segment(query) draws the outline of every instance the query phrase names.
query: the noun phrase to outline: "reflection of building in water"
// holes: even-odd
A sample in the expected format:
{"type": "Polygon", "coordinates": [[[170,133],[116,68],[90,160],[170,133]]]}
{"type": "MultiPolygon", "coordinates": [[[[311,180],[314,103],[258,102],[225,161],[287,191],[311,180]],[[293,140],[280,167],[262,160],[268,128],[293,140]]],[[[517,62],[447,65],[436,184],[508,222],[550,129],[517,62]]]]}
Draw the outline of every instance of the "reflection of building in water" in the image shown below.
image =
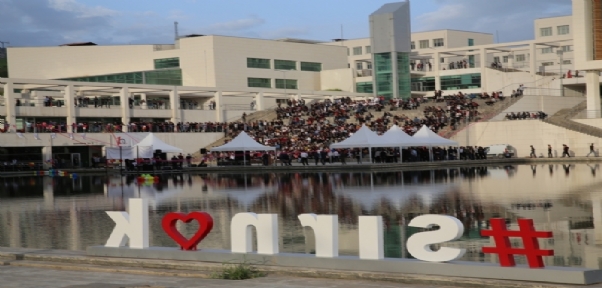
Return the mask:
{"type": "MultiPolygon", "coordinates": [[[[602,197],[592,192],[601,182],[587,165],[571,165],[568,176],[561,165],[552,165],[553,174],[548,173],[549,165],[534,167],[547,173],[533,173],[533,167],[474,167],[420,171],[388,172],[207,174],[193,175],[185,174],[163,175],[156,183],[138,182],[136,177],[106,176],[82,176],[78,183],[68,178],[32,177],[0,178],[0,229],[9,233],[0,234],[0,246],[72,249],[80,250],[90,245],[104,244],[114,225],[103,211],[110,210],[125,210],[129,198],[140,197],[150,200],[151,245],[175,246],[162,230],[160,223],[166,211],[207,211],[215,217],[214,230],[201,245],[205,247],[230,249],[230,219],[238,212],[279,213],[281,252],[312,253],[315,249],[313,232],[302,229],[297,217],[301,213],[338,214],[340,222],[340,250],[342,255],[356,255],[358,250],[357,218],[361,215],[382,215],[384,219],[385,249],[387,257],[410,257],[405,248],[406,238],[422,230],[406,226],[416,216],[430,213],[452,215],[465,224],[465,233],[461,240],[444,245],[467,248],[466,260],[493,261],[491,257],[480,254],[480,248],[490,243],[489,239],[480,237],[480,230],[487,227],[487,220],[493,217],[508,218],[512,230],[517,218],[533,218],[538,229],[551,229],[555,235],[554,240],[541,240],[542,247],[556,249],[556,256],[546,258],[546,265],[581,265],[596,268],[602,251],[594,246],[602,237],[602,233],[591,227],[602,228],[602,197]],[[305,237],[311,238],[306,245],[305,237]]],[[[191,234],[197,227],[193,225],[181,225],[184,234],[191,234]]]]}

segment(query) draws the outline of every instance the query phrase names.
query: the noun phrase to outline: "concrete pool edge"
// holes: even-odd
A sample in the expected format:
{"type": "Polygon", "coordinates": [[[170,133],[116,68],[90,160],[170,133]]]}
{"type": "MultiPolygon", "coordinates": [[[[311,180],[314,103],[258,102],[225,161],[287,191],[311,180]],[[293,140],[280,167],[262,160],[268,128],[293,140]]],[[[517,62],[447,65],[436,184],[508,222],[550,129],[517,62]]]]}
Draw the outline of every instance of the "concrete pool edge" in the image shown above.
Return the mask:
{"type": "MultiPolygon", "coordinates": [[[[162,276],[167,274],[182,277],[190,277],[207,278],[208,272],[222,271],[222,263],[144,259],[89,256],[84,251],[19,248],[0,247],[0,264],[36,268],[60,270],[72,270],[94,272],[102,272],[108,267],[112,267],[113,272],[162,276]]],[[[434,286],[457,287],[480,287],[525,288],[544,287],[541,282],[532,282],[454,277],[414,274],[382,273],[359,271],[349,271],[322,269],[293,269],[289,267],[261,266],[259,270],[270,274],[288,277],[316,278],[331,279],[383,281],[389,282],[434,286]]],[[[574,285],[552,284],[546,283],[545,287],[568,288],[574,285]]]]}
{"type": "Polygon", "coordinates": [[[229,251],[205,249],[197,251],[184,251],[174,248],[153,247],[148,249],[112,248],[101,246],[92,246],[87,249],[88,256],[126,258],[206,262],[219,263],[234,263],[247,262],[256,264],[261,267],[266,266],[337,271],[343,273],[354,271],[359,271],[371,273],[398,273],[424,276],[457,277],[476,279],[523,281],[543,283],[588,285],[602,282],[602,270],[566,267],[547,267],[543,269],[530,269],[524,266],[508,268],[498,266],[498,264],[474,262],[458,261],[451,263],[432,263],[409,259],[398,259],[388,258],[381,260],[363,260],[353,256],[342,256],[335,258],[318,258],[313,255],[303,254],[282,253],[274,255],[260,255],[255,253],[245,254],[234,254],[229,251]]]}
{"type": "MultiPolygon", "coordinates": [[[[185,168],[181,170],[169,170],[153,172],[157,174],[168,173],[191,173],[195,174],[210,173],[238,173],[242,172],[249,173],[284,172],[333,172],[346,171],[350,172],[359,171],[383,172],[390,171],[402,171],[425,170],[444,168],[486,166],[523,165],[568,164],[591,163],[602,163],[602,157],[580,157],[560,158],[521,158],[499,159],[475,160],[460,160],[428,162],[389,163],[383,164],[357,164],[341,165],[340,163],[323,165],[315,165],[303,166],[296,162],[291,166],[214,166],[185,168]]],[[[124,172],[133,174],[148,173],[150,172],[128,172],[117,169],[91,168],[80,168],[78,169],[57,169],[68,173],[89,174],[95,174],[118,173],[124,172]]],[[[35,175],[36,171],[7,171],[2,173],[2,177],[29,176],[35,175]]],[[[351,163],[354,161],[347,161],[351,163]]]]}

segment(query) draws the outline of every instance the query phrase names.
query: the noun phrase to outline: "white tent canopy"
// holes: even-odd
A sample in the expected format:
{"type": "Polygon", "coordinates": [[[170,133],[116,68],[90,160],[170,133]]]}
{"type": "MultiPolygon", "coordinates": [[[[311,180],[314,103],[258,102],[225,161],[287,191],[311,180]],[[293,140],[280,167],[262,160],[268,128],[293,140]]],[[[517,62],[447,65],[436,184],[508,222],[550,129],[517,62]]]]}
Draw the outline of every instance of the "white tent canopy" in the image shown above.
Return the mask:
{"type": "Polygon", "coordinates": [[[351,136],[343,141],[330,145],[330,148],[334,149],[345,148],[355,148],[370,147],[368,148],[377,147],[382,147],[384,142],[376,133],[372,131],[366,126],[362,124],[362,127],[351,136]]]}
{"type": "Polygon", "coordinates": [[[418,140],[423,143],[423,146],[431,146],[429,147],[438,146],[458,146],[458,142],[444,138],[438,135],[432,131],[425,125],[417,132],[413,136],[413,138],[418,140]]]}
{"type": "Polygon", "coordinates": [[[380,137],[380,139],[394,147],[404,147],[423,146],[427,146],[430,144],[417,138],[414,138],[405,133],[403,130],[396,125],[393,125],[389,130],[380,137]]]}
{"type": "Polygon", "coordinates": [[[170,153],[182,152],[183,150],[179,148],[167,144],[158,138],[152,133],[150,133],[150,134],[133,147],[152,147],[152,150],[160,150],[163,152],[172,152],[170,153]]]}
{"type": "Polygon", "coordinates": [[[212,151],[268,151],[272,151],[276,149],[275,147],[266,146],[258,143],[252,138],[247,134],[245,132],[241,132],[238,136],[228,143],[221,146],[209,149],[212,151]]]}

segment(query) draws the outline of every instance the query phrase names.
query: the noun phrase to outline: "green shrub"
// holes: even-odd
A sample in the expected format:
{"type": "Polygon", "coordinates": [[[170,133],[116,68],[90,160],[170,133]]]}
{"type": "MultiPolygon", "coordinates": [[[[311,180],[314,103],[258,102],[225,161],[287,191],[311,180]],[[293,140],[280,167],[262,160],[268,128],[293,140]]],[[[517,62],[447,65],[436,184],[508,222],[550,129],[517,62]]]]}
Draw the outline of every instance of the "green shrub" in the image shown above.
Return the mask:
{"type": "Polygon", "coordinates": [[[255,278],[260,277],[264,277],[265,273],[258,271],[255,266],[246,262],[241,263],[224,263],[222,267],[222,271],[211,275],[215,279],[238,280],[242,280],[255,278]]]}

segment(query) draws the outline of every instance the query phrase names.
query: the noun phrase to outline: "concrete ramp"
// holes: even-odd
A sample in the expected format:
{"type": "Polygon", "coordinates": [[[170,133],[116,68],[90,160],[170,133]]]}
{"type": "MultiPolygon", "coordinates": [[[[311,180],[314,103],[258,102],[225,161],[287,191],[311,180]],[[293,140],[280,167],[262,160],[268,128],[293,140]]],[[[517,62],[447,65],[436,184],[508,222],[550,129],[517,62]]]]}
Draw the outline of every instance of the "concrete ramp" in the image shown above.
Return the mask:
{"type": "Polygon", "coordinates": [[[562,109],[570,108],[574,107],[586,99],[583,97],[571,97],[549,96],[523,96],[518,101],[491,119],[490,121],[500,121],[504,120],[507,113],[518,112],[531,112],[542,111],[549,115],[553,115],[562,109]]]}

